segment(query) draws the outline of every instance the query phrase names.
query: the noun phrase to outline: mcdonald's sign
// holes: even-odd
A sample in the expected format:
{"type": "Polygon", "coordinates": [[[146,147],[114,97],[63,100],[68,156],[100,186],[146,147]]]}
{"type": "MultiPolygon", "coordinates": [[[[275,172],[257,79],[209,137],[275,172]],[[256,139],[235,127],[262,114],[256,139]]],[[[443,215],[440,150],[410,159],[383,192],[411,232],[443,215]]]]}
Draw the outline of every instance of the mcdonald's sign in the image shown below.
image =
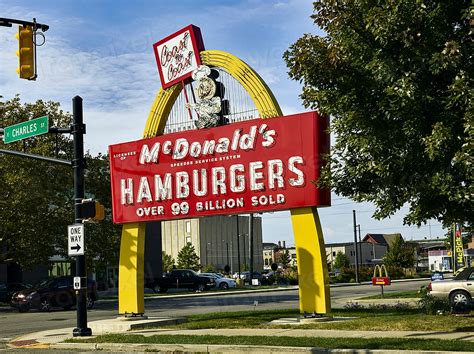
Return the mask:
{"type": "Polygon", "coordinates": [[[372,283],[374,286],[379,285],[391,285],[391,281],[386,268],[385,265],[376,265],[374,269],[374,273],[372,279],[372,283]]]}

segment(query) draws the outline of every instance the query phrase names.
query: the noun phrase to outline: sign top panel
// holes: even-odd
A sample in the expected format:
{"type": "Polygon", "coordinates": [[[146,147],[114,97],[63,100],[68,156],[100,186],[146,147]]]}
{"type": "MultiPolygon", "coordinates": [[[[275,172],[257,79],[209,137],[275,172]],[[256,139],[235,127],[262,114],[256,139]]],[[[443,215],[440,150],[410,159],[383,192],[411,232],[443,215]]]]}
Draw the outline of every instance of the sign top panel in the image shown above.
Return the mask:
{"type": "Polygon", "coordinates": [[[190,25],[157,42],[153,46],[162,85],[164,89],[173,85],[190,77],[193,70],[197,69],[201,63],[199,53],[204,50],[204,46],[200,29],[194,25],[190,25]]]}
{"type": "Polygon", "coordinates": [[[49,119],[47,115],[42,117],[36,118],[28,121],[19,123],[11,126],[5,127],[4,132],[4,142],[5,144],[44,134],[48,132],[49,128],[49,119]]]}
{"type": "Polygon", "coordinates": [[[322,155],[329,152],[328,119],[313,112],[267,119],[257,119],[206,129],[180,132],[109,146],[111,174],[113,217],[114,223],[121,223],[176,219],[228,214],[283,210],[311,206],[327,206],[331,203],[329,190],[317,188],[316,183],[324,162],[322,155]]]}

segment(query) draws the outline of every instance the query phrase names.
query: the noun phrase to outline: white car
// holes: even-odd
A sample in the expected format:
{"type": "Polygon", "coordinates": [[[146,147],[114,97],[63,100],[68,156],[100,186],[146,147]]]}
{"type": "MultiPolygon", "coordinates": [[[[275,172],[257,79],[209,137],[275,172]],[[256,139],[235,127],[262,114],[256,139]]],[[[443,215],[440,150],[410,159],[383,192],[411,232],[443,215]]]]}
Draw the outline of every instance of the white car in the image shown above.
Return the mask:
{"type": "Polygon", "coordinates": [[[474,267],[466,267],[452,279],[432,281],[427,288],[430,295],[442,299],[448,299],[453,308],[470,306],[474,305],[473,301],[474,295],[474,267]]]}
{"type": "Polygon", "coordinates": [[[201,273],[200,275],[212,278],[215,280],[216,286],[217,288],[221,289],[225,289],[232,288],[236,287],[236,282],[232,279],[226,278],[219,274],[215,273],[201,273]]]}

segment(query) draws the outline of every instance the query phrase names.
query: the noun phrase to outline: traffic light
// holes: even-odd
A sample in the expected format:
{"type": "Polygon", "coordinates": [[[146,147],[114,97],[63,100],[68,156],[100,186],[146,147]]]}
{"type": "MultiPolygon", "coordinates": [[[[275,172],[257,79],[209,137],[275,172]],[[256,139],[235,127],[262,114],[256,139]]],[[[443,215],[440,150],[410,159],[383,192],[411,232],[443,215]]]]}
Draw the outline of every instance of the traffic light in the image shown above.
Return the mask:
{"type": "Polygon", "coordinates": [[[90,199],[83,199],[81,205],[79,206],[80,212],[80,218],[89,221],[99,221],[104,220],[105,216],[105,210],[104,205],[97,201],[90,199]]]}
{"type": "Polygon", "coordinates": [[[19,48],[16,54],[19,58],[19,67],[17,68],[17,72],[20,78],[31,80],[36,80],[35,67],[35,46],[33,36],[35,35],[31,26],[24,26],[20,25],[19,30],[16,36],[19,42],[19,48]]]}

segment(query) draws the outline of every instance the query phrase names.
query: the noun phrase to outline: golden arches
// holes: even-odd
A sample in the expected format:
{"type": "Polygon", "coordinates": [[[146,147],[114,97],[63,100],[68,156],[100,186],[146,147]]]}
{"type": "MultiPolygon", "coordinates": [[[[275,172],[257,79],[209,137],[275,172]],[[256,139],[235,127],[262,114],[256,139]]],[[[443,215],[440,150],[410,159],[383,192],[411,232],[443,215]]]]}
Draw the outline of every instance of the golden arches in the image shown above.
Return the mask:
{"type": "MultiPolygon", "coordinates": [[[[326,256],[319,217],[316,208],[291,209],[292,220],[295,237],[300,285],[299,289],[300,303],[300,312],[326,314],[330,312],[329,284],[327,274],[326,256]]],[[[139,314],[144,312],[143,286],[145,229],[144,224],[124,224],[122,233],[120,257],[119,288],[119,314],[132,313],[139,314]]],[[[269,88],[256,72],[240,59],[226,52],[215,50],[208,50],[200,53],[202,64],[222,68],[238,81],[249,94],[257,109],[261,118],[269,118],[283,115],[279,105],[269,88]]],[[[182,89],[182,85],[178,84],[165,90],[161,89],[157,95],[150,111],[143,134],[144,138],[161,135],[164,130],[169,114],[178,96],[182,89]]]]}

